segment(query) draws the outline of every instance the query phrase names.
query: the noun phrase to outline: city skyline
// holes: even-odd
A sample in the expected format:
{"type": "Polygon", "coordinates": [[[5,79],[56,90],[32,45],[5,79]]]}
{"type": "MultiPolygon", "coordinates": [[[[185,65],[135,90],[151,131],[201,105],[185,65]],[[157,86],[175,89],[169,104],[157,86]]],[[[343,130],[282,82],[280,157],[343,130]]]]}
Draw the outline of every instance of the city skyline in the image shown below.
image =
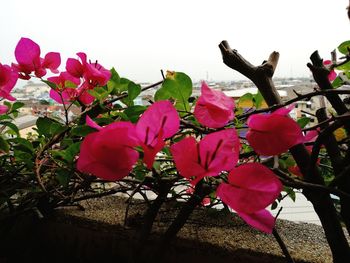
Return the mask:
{"type": "Polygon", "coordinates": [[[297,0],[289,2],[273,0],[261,1],[255,0],[235,2],[223,0],[214,2],[206,0],[200,2],[192,1],[144,1],[132,0],[127,2],[100,0],[97,6],[95,1],[62,1],[58,2],[37,0],[29,1],[14,0],[5,2],[2,9],[0,33],[2,37],[0,53],[0,63],[7,64],[14,62],[14,49],[20,37],[29,37],[40,45],[42,54],[51,51],[59,51],[62,56],[62,64],[60,68],[64,70],[64,61],[69,57],[76,57],[75,52],[86,52],[91,61],[97,60],[107,68],[115,67],[121,75],[139,82],[153,82],[161,79],[160,69],[186,72],[194,81],[205,79],[221,81],[245,79],[238,73],[234,72],[223,64],[218,46],[221,40],[226,40],[246,58],[252,63],[257,65],[267,58],[272,51],[280,51],[280,60],[275,75],[277,77],[309,77],[310,73],[306,65],[312,52],[318,49],[323,59],[329,59],[331,51],[347,38],[350,27],[346,12],[347,1],[311,0],[307,1],[297,0]]]}

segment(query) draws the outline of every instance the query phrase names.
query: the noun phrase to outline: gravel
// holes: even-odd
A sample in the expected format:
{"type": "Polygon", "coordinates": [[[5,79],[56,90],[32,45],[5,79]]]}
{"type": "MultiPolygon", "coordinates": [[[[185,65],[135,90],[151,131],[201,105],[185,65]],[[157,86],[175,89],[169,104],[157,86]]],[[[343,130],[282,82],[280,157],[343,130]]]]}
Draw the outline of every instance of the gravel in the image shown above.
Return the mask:
{"type": "MultiPolygon", "coordinates": [[[[192,215],[184,227],[178,235],[178,240],[187,241],[192,246],[194,244],[207,248],[219,248],[226,253],[234,253],[238,251],[250,251],[258,254],[263,253],[283,257],[281,250],[273,235],[266,234],[256,230],[248,226],[235,214],[229,214],[212,209],[197,209],[192,215]]],[[[61,220],[65,218],[71,221],[75,220],[85,224],[90,228],[95,228],[101,231],[122,230],[133,228],[138,226],[142,220],[142,214],[145,209],[145,205],[136,200],[128,209],[128,217],[124,225],[125,213],[127,208],[126,199],[124,198],[112,196],[93,200],[83,201],[80,203],[85,209],[85,211],[74,208],[66,208],[60,209],[61,220]]],[[[284,220],[277,220],[276,228],[286,245],[293,259],[299,262],[327,263],[332,261],[331,253],[326,241],[322,227],[314,224],[300,223],[296,223],[284,220]]],[[[178,210],[179,204],[175,204],[175,209],[170,204],[163,207],[158,216],[153,228],[154,234],[161,234],[166,228],[175,216],[178,210]]]]}

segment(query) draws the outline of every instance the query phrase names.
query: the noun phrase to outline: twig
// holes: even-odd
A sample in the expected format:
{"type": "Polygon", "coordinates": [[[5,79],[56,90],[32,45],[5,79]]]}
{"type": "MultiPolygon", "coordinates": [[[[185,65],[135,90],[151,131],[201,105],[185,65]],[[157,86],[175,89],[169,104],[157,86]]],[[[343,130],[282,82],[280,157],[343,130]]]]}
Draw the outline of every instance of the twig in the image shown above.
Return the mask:
{"type": "Polygon", "coordinates": [[[333,194],[337,196],[347,198],[350,202],[350,194],[335,188],[328,187],[323,185],[315,184],[302,181],[291,178],[290,176],[278,169],[272,169],[279,178],[284,185],[295,188],[300,189],[312,189],[330,194],[333,194]]]}
{"type": "Polygon", "coordinates": [[[41,179],[40,171],[43,164],[44,163],[43,160],[40,160],[41,157],[44,152],[50,147],[59,141],[65,134],[65,133],[69,131],[71,129],[68,127],[60,133],[56,135],[39,150],[36,155],[35,160],[35,170],[36,178],[40,186],[44,192],[47,192],[46,188],[43,183],[41,179]]]}
{"type": "MultiPolygon", "coordinates": [[[[278,232],[275,225],[275,227],[273,229],[272,233],[274,236],[282,251],[286,258],[288,263],[294,263],[294,261],[290,254],[286,245],[281,237],[278,232]]],[[[275,217],[275,222],[276,222],[279,215],[283,208],[282,206],[277,213],[275,217]]]]}
{"type": "MultiPolygon", "coordinates": [[[[105,105],[115,102],[124,98],[128,96],[128,93],[123,93],[125,94],[122,94],[115,98],[104,102],[104,106],[105,105]]],[[[163,80],[162,80],[160,81],[159,81],[155,83],[142,88],[141,91],[142,92],[157,86],[163,83],[163,80]]]]}
{"type": "Polygon", "coordinates": [[[285,102],[277,104],[275,104],[267,108],[261,109],[257,109],[253,111],[236,116],[239,119],[243,119],[248,117],[253,114],[262,113],[273,111],[278,109],[289,105],[302,100],[308,100],[315,96],[325,95],[330,94],[350,94],[350,90],[334,89],[332,90],[319,90],[301,95],[295,98],[289,100],[285,102]]]}
{"type": "MultiPolygon", "coordinates": [[[[329,80],[328,77],[330,71],[323,65],[323,61],[320,56],[317,50],[310,56],[312,63],[308,63],[307,65],[312,72],[314,78],[321,90],[331,90],[333,89],[332,85],[329,80]]],[[[339,116],[340,115],[344,114],[349,111],[348,110],[346,106],[338,95],[334,94],[327,94],[326,97],[331,104],[339,116]]],[[[345,128],[349,134],[350,132],[350,124],[345,123],[345,128]]]]}
{"type": "Polygon", "coordinates": [[[274,227],[272,233],[274,236],[280,247],[282,251],[285,256],[288,263],[293,263],[295,262],[291,256],[287,248],[287,247],[279,234],[276,228],[277,227],[274,227]]]}

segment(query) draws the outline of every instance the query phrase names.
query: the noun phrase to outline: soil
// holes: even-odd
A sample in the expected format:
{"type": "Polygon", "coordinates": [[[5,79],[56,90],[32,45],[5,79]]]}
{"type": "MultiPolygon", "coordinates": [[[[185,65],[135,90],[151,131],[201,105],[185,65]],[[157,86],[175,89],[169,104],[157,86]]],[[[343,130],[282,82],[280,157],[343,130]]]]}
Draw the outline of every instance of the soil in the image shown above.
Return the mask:
{"type": "MultiPolygon", "coordinates": [[[[125,221],[125,212],[127,208],[126,199],[115,196],[80,202],[85,209],[83,212],[75,207],[58,209],[52,217],[40,219],[31,215],[13,222],[10,227],[2,230],[0,262],[118,262],[130,262],[132,242],[135,235],[135,231],[142,221],[141,212],[145,210],[145,205],[137,201],[129,207],[127,220],[125,221]]],[[[171,244],[166,256],[166,263],[185,262],[217,263],[226,262],[262,263],[269,262],[287,262],[282,253],[280,248],[273,235],[265,234],[248,226],[237,215],[220,212],[214,209],[197,209],[190,218],[186,225],[179,233],[176,240],[171,244]]],[[[323,263],[332,262],[331,254],[326,241],[322,227],[312,224],[295,223],[284,220],[278,220],[276,227],[295,262],[302,262],[323,263]]],[[[145,245],[151,252],[156,246],[158,238],[176,215],[177,209],[172,205],[163,207],[153,227],[153,233],[150,239],[145,245]]],[[[146,254],[143,262],[150,262],[146,254]]],[[[182,204],[174,204],[178,207],[182,204]]]]}

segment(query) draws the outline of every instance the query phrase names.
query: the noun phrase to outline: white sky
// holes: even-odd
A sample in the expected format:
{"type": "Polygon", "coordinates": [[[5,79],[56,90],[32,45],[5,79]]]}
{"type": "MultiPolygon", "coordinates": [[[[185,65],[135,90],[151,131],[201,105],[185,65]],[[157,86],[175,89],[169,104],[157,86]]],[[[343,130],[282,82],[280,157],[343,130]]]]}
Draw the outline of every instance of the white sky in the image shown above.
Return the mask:
{"type": "Polygon", "coordinates": [[[240,74],[234,72],[223,64],[218,45],[222,39],[228,40],[232,48],[236,49],[254,64],[259,64],[268,57],[272,51],[280,51],[280,61],[275,76],[287,77],[310,76],[309,71],[306,65],[312,52],[318,49],[322,58],[329,58],[329,52],[342,42],[349,39],[350,24],[346,14],[347,0],[181,0],[127,0],[123,1],[101,0],[8,0],[1,3],[0,16],[0,62],[7,65],[14,60],[14,49],[20,37],[29,37],[40,45],[43,55],[50,51],[61,51],[62,58],[75,57],[75,53],[81,51],[86,52],[89,59],[98,61],[107,68],[114,66],[121,75],[136,81],[157,81],[161,79],[160,69],[182,71],[186,73],[194,80],[206,79],[207,71],[211,80],[234,80],[243,78],[240,74]]]}

